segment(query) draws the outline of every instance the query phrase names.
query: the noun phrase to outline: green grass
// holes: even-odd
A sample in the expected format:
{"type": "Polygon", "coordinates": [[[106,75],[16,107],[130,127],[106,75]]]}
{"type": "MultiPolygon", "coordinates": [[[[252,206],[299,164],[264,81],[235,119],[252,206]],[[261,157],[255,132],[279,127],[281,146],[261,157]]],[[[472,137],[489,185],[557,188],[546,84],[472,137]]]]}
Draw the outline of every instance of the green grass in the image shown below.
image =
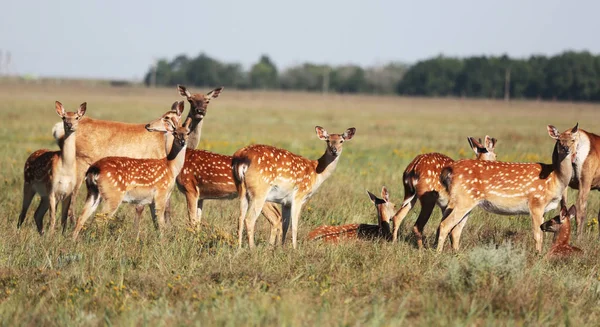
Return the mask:
{"type": "MultiPolygon", "coordinates": [[[[589,223],[586,234],[573,242],[585,251],[583,256],[553,262],[535,254],[529,216],[497,216],[475,209],[464,230],[459,253],[416,250],[409,232],[421,207],[417,206],[405,219],[398,244],[356,241],[332,246],[304,240],[309,231],[320,224],[375,223],[375,211],[364,190],[378,194],[383,184],[389,188],[393,201],[400,204],[403,194],[401,179],[405,166],[420,152],[438,151],[456,158],[472,158],[466,136],[483,137],[486,133],[498,139],[498,160],[550,162],[553,141],[546,133],[546,124],[554,124],[562,131],[578,122],[584,130],[600,131],[599,106],[567,103],[478,101],[454,99],[412,99],[391,97],[316,95],[293,93],[224,91],[209,107],[200,147],[227,155],[252,142],[276,145],[316,160],[325,149],[314,133],[314,125],[321,125],[332,133],[340,133],[350,126],[358,128],[354,139],[346,144],[337,170],[306,205],[301,215],[298,250],[292,250],[289,236],[286,248],[271,249],[267,244],[268,226],[264,218],[259,218],[258,248],[238,250],[235,242],[238,211],[238,201],[205,201],[202,232],[194,234],[185,229],[185,200],[175,191],[173,197],[173,224],[162,239],[158,239],[146,210],[140,242],[134,240],[132,207],[123,205],[113,221],[92,220],[77,244],[62,235],[38,237],[32,217],[37,201],[33,203],[23,229],[17,232],[16,224],[21,205],[22,169],[26,157],[37,148],[57,148],[51,136],[52,125],[59,120],[52,102],[59,100],[70,110],[87,100],[89,117],[145,123],[157,118],[179,97],[175,89],[95,88],[3,84],[0,90],[0,112],[5,121],[0,132],[0,213],[5,218],[0,220],[0,309],[1,325],[161,325],[320,325],[327,326],[368,325],[596,325],[600,318],[600,287],[598,223],[589,223]]],[[[588,221],[596,217],[600,204],[597,192],[591,192],[588,208],[588,221]]],[[[431,242],[441,216],[437,208],[425,231],[431,242]]],[[[574,202],[576,192],[569,191],[570,204],[574,202]]],[[[546,234],[545,249],[549,248],[550,238],[546,234]]],[[[80,213],[83,195],[76,207],[80,213]]]]}

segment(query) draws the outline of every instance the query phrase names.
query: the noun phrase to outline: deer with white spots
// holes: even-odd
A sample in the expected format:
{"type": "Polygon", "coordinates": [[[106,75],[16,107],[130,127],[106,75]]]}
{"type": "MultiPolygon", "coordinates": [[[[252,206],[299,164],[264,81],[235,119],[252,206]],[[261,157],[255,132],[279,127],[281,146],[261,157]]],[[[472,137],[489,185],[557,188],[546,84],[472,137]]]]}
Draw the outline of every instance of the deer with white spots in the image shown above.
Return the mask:
{"type": "MultiPolygon", "coordinates": [[[[573,163],[574,169],[573,177],[569,185],[573,189],[579,190],[576,203],[576,208],[577,214],[576,218],[577,226],[577,236],[582,234],[585,224],[588,198],[590,190],[600,190],[600,136],[580,129],[578,131],[578,144],[575,159],[573,163]]],[[[600,222],[600,210],[597,217],[600,222]]]]}
{"type": "Polygon", "coordinates": [[[251,145],[237,151],[233,156],[232,162],[234,179],[238,190],[241,212],[239,220],[238,237],[239,247],[242,247],[242,238],[245,223],[250,248],[254,248],[254,229],[257,218],[266,201],[282,204],[282,242],[284,242],[287,231],[287,226],[291,218],[293,248],[297,248],[297,234],[298,222],[302,206],[320,186],[335,170],[341,154],[344,142],[352,139],[355,133],[355,128],[349,128],[342,134],[328,134],[324,128],[316,125],[315,129],[319,139],[326,142],[325,153],[317,160],[311,160],[282,149],[266,145],[251,145]]]}
{"type": "Polygon", "coordinates": [[[490,212],[503,215],[530,214],[532,219],[532,228],[537,251],[541,252],[542,248],[543,234],[539,227],[543,220],[543,214],[557,207],[566,191],[573,172],[572,164],[576,154],[578,135],[578,125],[560,134],[554,126],[548,125],[548,132],[551,137],[556,140],[552,156],[552,164],[495,162],[475,160],[463,160],[457,161],[442,170],[441,181],[447,188],[449,192],[449,202],[437,231],[437,251],[442,252],[447,235],[451,232],[452,247],[458,251],[461,233],[468,219],[468,214],[474,207],[478,206],[490,212]]]}
{"type": "MultiPolygon", "coordinates": [[[[79,134],[76,144],[77,178],[75,188],[69,208],[69,217],[74,218],[74,209],[73,204],[76,200],[80,187],[85,177],[85,173],[91,164],[105,157],[112,156],[121,156],[133,158],[150,158],[159,159],[165,157],[164,146],[164,136],[159,133],[148,133],[145,128],[145,124],[135,124],[112,121],[84,118],[79,122],[79,134]]],[[[197,147],[200,138],[202,123],[206,113],[207,106],[211,99],[218,97],[223,88],[216,88],[205,95],[199,94],[191,95],[184,86],[178,86],[179,93],[187,98],[191,106],[188,118],[192,119],[190,139],[196,143],[191,143],[190,147],[197,147]]],[[[53,129],[53,134],[59,143],[64,139],[64,129],[61,123],[57,123],[53,129]]],[[[167,111],[161,118],[165,121],[171,121],[178,114],[172,111],[167,111]]],[[[138,213],[143,211],[143,206],[137,208],[138,213]]]]}
{"type": "MultiPolygon", "coordinates": [[[[392,218],[394,227],[393,236],[393,242],[396,242],[399,228],[403,220],[414,206],[418,199],[421,205],[421,211],[413,227],[413,233],[417,241],[417,245],[421,250],[423,247],[423,231],[437,203],[443,213],[448,203],[449,195],[445,188],[441,183],[440,176],[442,169],[452,164],[454,160],[447,156],[439,153],[428,153],[419,155],[413,159],[403,172],[404,200],[400,209],[392,218]]],[[[479,142],[472,137],[468,137],[468,141],[476,156],[476,160],[496,161],[495,147],[498,140],[486,135],[484,144],[479,138],[479,142]]]]}
{"type": "MultiPolygon", "coordinates": [[[[145,159],[122,157],[107,157],[100,160],[91,165],[86,174],[86,184],[88,193],[82,213],[78,219],[72,236],[75,241],[89,216],[94,213],[100,203],[104,199],[103,212],[112,216],[122,202],[133,203],[139,205],[150,205],[152,217],[159,231],[163,228],[165,207],[174,186],[176,177],[183,167],[191,119],[186,119],[184,126],[178,126],[179,121],[164,121],[160,120],[155,124],[146,126],[148,132],[162,132],[163,138],[163,147],[168,155],[160,159],[145,159]]],[[[174,110],[180,114],[183,110],[183,101],[173,103],[174,110]]]]}
{"type": "Polygon", "coordinates": [[[378,225],[368,224],[350,224],[334,226],[327,226],[329,225],[320,226],[308,233],[308,240],[321,240],[325,242],[330,242],[334,243],[346,239],[354,239],[377,240],[392,241],[392,236],[390,226],[390,220],[395,210],[395,205],[389,199],[389,193],[384,185],[381,194],[381,198],[379,198],[367,190],[368,196],[375,206],[377,213],[378,225]]]}
{"type": "Polygon", "coordinates": [[[568,211],[565,206],[562,204],[560,214],[540,225],[540,229],[545,232],[550,232],[554,234],[553,242],[552,246],[547,255],[550,256],[568,256],[577,253],[581,253],[582,250],[569,244],[571,229],[570,220],[576,216],[576,208],[574,204],[568,211]]]}
{"type": "Polygon", "coordinates": [[[38,150],[31,154],[26,161],[24,169],[23,203],[17,226],[19,229],[24,221],[28,209],[35,194],[40,194],[41,200],[35,212],[34,217],[38,232],[43,235],[43,216],[50,209],[50,222],[49,229],[50,233],[54,233],[58,203],[62,201],[62,211],[61,222],[64,233],[66,228],[67,214],[69,205],[76,183],[76,136],[79,124],[86,111],[86,102],[82,103],[76,112],[66,112],[62,104],[56,100],[55,105],[56,112],[63,119],[62,123],[65,133],[63,141],[60,145],[60,151],[51,151],[44,149],[38,150]]]}
{"type": "MultiPolygon", "coordinates": [[[[233,177],[232,170],[232,156],[215,153],[203,150],[188,149],[186,152],[186,159],[181,173],[177,176],[176,183],[178,189],[185,195],[188,209],[188,217],[190,225],[194,226],[198,226],[201,220],[204,199],[231,199],[236,198],[238,194],[233,177]]],[[[266,201],[261,211],[271,225],[270,245],[274,245],[281,242],[282,229],[281,214],[277,208],[271,203],[266,201]]]]}

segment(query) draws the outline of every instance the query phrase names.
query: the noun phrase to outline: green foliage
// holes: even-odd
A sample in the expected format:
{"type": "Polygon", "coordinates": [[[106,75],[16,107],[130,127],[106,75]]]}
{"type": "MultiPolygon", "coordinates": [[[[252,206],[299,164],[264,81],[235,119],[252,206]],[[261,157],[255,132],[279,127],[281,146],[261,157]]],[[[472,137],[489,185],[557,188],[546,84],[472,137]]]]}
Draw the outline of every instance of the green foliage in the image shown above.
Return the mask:
{"type": "Polygon", "coordinates": [[[268,56],[262,55],[258,63],[252,66],[250,73],[250,84],[253,88],[264,89],[272,89],[277,87],[277,81],[278,77],[277,73],[277,69],[268,56]]]}

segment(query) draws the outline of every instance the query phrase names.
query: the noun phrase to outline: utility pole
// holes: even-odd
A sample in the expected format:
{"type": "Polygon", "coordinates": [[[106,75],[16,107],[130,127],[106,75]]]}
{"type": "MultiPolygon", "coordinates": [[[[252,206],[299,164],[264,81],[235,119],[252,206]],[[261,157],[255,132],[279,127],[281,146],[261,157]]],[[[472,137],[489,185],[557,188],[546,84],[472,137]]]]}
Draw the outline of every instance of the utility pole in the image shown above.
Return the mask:
{"type": "Polygon", "coordinates": [[[504,99],[506,102],[510,101],[510,79],[511,71],[510,67],[507,67],[505,73],[505,86],[504,99]]]}

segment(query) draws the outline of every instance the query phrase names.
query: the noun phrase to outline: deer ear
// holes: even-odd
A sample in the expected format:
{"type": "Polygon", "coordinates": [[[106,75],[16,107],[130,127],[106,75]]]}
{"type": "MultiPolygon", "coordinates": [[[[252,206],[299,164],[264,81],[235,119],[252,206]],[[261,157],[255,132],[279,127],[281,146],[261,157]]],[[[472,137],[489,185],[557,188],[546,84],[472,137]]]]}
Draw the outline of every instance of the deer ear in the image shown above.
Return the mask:
{"type": "Polygon", "coordinates": [[[552,125],[547,125],[547,129],[550,136],[551,137],[554,139],[558,139],[560,134],[556,128],[552,125]]]}
{"type": "Polygon", "coordinates": [[[183,96],[189,98],[192,96],[185,86],[181,85],[177,85],[177,88],[181,96],[183,96]]]}
{"type": "MultiPolygon", "coordinates": [[[[181,116],[183,114],[184,108],[184,101],[181,101],[177,102],[177,107],[176,105],[175,111],[178,116],[181,116]]],[[[175,104],[174,105],[175,107],[175,104]]]]}
{"type": "Polygon", "coordinates": [[[223,89],[223,86],[214,89],[209,92],[205,95],[205,99],[206,101],[210,101],[212,98],[216,98],[219,96],[223,89]]]}
{"type": "Polygon", "coordinates": [[[374,204],[378,204],[377,203],[378,198],[373,194],[367,190],[367,193],[370,198],[370,199],[374,204]]]}
{"type": "Polygon", "coordinates": [[[323,128],[319,126],[316,126],[315,129],[316,133],[319,138],[319,139],[324,141],[328,139],[329,137],[328,132],[323,128]]]}
{"type": "Polygon", "coordinates": [[[58,101],[55,101],[55,108],[57,113],[60,117],[64,117],[66,113],[64,108],[62,104],[58,101]]]}
{"type": "Polygon", "coordinates": [[[495,146],[497,141],[496,139],[491,137],[488,135],[486,135],[485,138],[485,146],[488,151],[492,152],[495,148],[495,146]]]}
{"type": "Polygon", "coordinates": [[[78,110],[77,114],[81,117],[85,115],[86,111],[87,103],[85,102],[81,104],[78,110]]]}
{"type": "Polygon", "coordinates": [[[576,209],[575,205],[573,205],[569,208],[568,212],[569,218],[574,218],[576,215],[576,209]]]}
{"type": "Polygon", "coordinates": [[[384,186],[383,185],[381,195],[383,200],[386,202],[389,202],[389,193],[386,187],[384,186]]]}
{"type": "Polygon", "coordinates": [[[483,148],[483,147],[480,142],[479,142],[472,137],[468,137],[468,141],[472,149],[475,153],[475,154],[479,154],[481,151],[479,150],[483,148]]]}
{"type": "Polygon", "coordinates": [[[578,131],[578,122],[575,127],[571,130],[571,134],[576,134],[578,131]]]}
{"type": "Polygon", "coordinates": [[[348,128],[343,134],[342,137],[346,140],[351,140],[354,135],[356,130],[353,126],[352,128],[348,128]]]}

